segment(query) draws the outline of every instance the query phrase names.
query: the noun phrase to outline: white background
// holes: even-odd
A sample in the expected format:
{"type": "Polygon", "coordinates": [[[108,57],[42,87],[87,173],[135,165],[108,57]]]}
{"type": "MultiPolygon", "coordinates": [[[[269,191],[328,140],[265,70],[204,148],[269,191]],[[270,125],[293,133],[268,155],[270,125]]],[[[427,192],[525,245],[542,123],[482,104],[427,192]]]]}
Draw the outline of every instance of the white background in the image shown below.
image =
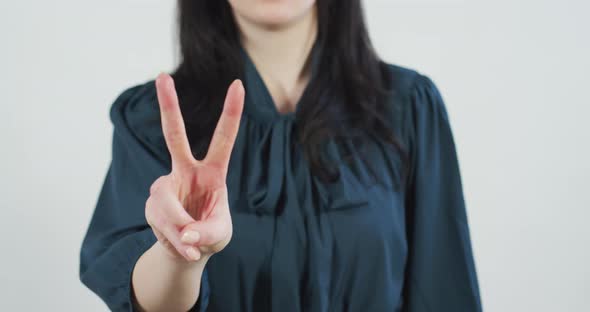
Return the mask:
{"type": "MultiPolygon", "coordinates": [[[[590,189],[590,99],[590,5],[584,1],[545,0],[499,1],[435,0],[369,1],[365,1],[370,32],[378,52],[389,62],[413,68],[431,77],[441,90],[449,111],[459,154],[483,304],[486,311],[590,311],[590,269],[590,189]]],[[[107,112],[115,97],[129,86],[151,79],[161,70],[171,71],[175,62],[174,1],[137,0],[67,1],[20,0],[0,2],[0,117],[0,184],[0,244],[0,311],[106,311],[106,305],[78,281],[79,249],[110,159],[111,127],[107,112]]]]}

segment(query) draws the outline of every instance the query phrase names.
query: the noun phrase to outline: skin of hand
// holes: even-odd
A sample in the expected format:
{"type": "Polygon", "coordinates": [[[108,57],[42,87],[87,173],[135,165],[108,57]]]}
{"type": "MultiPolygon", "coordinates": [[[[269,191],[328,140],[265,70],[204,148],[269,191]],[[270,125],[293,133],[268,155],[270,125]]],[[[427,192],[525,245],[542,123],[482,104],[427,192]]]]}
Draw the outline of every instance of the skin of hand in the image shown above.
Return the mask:
{"type": "Polygon", "coordinates": [[[187,311],[194,305],[200,293],[200,282],[206,263],[211,255],[225,248],[232,236],[232,222],[228,202],[227,188],[225,183],[231,151],[239,128],[245,92],[241,81],[235,80],[229,87],[221,116],[218,122],[206,157],[200,161],[193,158],[188,141],[173,80],[169,75],[161,73],[156,80],[157,94],[161,112],[162,129],[172,160],[172,169],[170,173],[157,179],[150,187],[150,195],[145,204],[145,216],[157,239],[156,243],[139,258],[132,272],[132,298],[134,307],[139,311],[187,311]]]}
{"type": "Polygon", "coordinates": [[[243,108],[245,91],[241,81],[237,79],[229,86],[220,118],[216,126],[209,149],[204,159],[196,160],[192,155],[179,105],[173,79],[168,74],[162,73],[156,79],[157,94],[161,113],[162,129],[172,162],[172,169],[169,174],[160,177],[151,185],[150,194],[145,207],[145,216],[160,244],[172,259],[193,262],[222,250],[231,240],[233,229],[228,200],[228,191],[225,183],[231,153],[238,131],[243,108]]]}

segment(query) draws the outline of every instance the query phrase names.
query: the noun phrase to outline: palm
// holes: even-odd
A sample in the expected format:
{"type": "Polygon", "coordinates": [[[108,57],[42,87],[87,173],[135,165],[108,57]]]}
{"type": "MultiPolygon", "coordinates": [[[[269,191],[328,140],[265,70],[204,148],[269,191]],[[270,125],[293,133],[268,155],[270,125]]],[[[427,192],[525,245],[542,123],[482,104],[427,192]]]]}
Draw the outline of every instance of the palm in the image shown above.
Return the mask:
{"type": "Polygon", "coordinates": [[[226,207],[222,207],[227,203],[219,200],[220,196],[226,191],[225,185],[222,181],[223,177],[217,168],[212,168],[206,165],[198,165],[181,179],[186,179],[181,184],[187,186],[187,189],[181,192],[181,202],[189,214],[196,220],[203,220],[215,216],[214,213],[226,207]]]}
{"type": "Polygon", "coordinates": [[[231,216],[229,213],[229,205],[227,199],[227,190],[224,173],[220,169],[201,163],[196,163],[194,167],[181,174],[179,185],[186,187],[186,189],[179,189],[179,199],[182,205],[191,217],[198,221],[203,223],[214,224],[220,232],[219,241],[208,249],[200,248],[203,253],[216,252],[224,248],[231,237],[231,216]]]}
{"type": "MultiPolygon", "coordinates": [[[[172,79],[167,74],[161,74],[156,82],[162,120],[162,128],[172,161],[172,170],[170,174],[159,179],[153,184],[151,189],[152,195],[160,189],[165,189],[165,195],[159,196],[169,198],[174,197],[173,202],[180,204],[181,208],[176,210],[176,225],[183,227],[179,230],[185,233],[187,228],[199,232],[198,248],[201,253],[208,254],[217,252],[224,248],[232,237],[232,225],[227,193],[226,180],[229,160],[235,139],[237,135],[244,99],[244,89],[238,79],[229,87],[222,114],[215,129],[207,155],[203,160],[197,160],[192,156],[172,79]]],[[[154,230],[160,242],[173,253],[184,247],[177,239],[171,240],[174,235],[165,235],[154,230]]]]}

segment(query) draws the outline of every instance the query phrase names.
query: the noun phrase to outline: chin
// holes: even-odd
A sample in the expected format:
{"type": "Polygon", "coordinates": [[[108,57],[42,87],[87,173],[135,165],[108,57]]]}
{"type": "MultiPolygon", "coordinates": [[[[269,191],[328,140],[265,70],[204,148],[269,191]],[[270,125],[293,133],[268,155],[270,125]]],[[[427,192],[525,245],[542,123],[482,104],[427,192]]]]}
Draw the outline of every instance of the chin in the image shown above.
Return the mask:
{"type": "Polygon", "coordinates": [[[252,23],[274,28],[290,24],[295,22],[304,16],[312,9],[315,4],[315,0],[228,0],[235,14],[252,23]]]}

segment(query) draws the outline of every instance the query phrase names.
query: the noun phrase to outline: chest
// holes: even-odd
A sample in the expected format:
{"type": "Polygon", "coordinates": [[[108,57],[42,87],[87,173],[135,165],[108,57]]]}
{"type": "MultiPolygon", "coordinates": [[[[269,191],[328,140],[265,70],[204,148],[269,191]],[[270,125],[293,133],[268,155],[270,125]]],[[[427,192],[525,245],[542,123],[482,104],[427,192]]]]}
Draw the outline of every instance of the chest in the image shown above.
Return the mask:
{"type": "Polygon", "coordinates": [[[404,195],[398,184],[400,162],[376,144],[367,149],[363,159],[357,157],[347,162],[339,161],[334,164],[340,178],[333,182],[326,182],[313,175],[309,166],[298,153],[278,153],[278,157],[269,153],[243,153],[242,165],[233,167],[228,178],[228,188],[234,233],[232,240],[222,255],[230,261],[256,266],[285,257],[294,263],[294,267],[303,272],[313,257],[334,257],[336,251],[343,262],[355,259],[356,255],[378,253],[383,255],[394,252],[399,259],[404,259],[406,249],[404,195]]]}

